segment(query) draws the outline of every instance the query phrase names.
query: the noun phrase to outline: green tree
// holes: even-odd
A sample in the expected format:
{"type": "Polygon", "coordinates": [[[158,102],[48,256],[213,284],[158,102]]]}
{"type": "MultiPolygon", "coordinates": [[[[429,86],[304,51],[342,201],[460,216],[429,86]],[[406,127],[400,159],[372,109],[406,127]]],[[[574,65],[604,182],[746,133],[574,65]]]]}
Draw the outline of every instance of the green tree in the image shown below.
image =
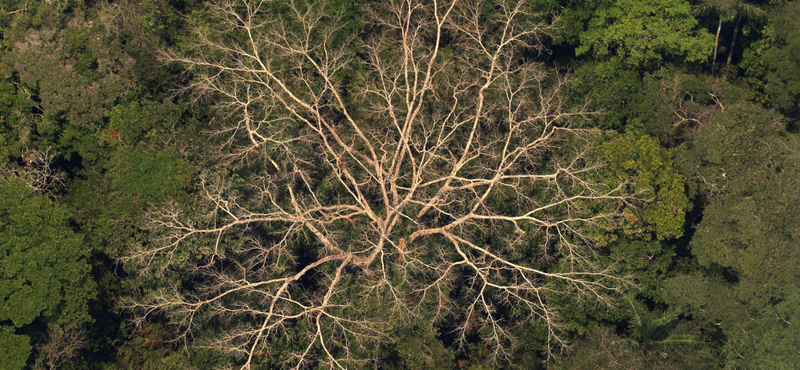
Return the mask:
{"type": "Polygon", "coordinates": [[[628,133],[604,144],[601,150],[604,157],[608,162],[611,177],[619,180],[631,178],[631,191],[650,201],[644,205],[640,213],[630,209],[626,211],[627,222],[625,232],[647,240],[662,240],[681,237],[683,233],[684,217],[690,206],[685,190],[685,179],[676,169],[673,163],[671,153],[660,147],[658,141],[648,136],[638,136],[628,133]]]}
{"type": "Polygon", "coordinates": [[[711,74],[715,74],[720,35],[723,24],[735,20],[735,24],[731,36],[731,44],[728,50],[728,56],[726,60],[726,65],[730,65],[738,36],[742,19],[753,18],[759,18],[764,15],[764,11],[754,5],[742,0],[703,0],[696,8],[696,13],[700,15],[713,15],[717,17],[717,26],[714,41],[714,49],[712,55],[712,65],[711,74]]]}
{"type": "MultiPolygon", "coordinates": [[[[10,72],[8,76],[0,76],[0,166],[6,166],[13,158],[20,158],[22,155],[23,148],[31,144],[31,135],[30,122],[34,117],[30,112],[33,105],[26,97],[24,89],[15,85],[10,72]]],[[[3,68],[2,63],[0,65],[0,72],[3,68]]]]}
{"type": "Polygon", "coordinates": [[[445,347],[437,337],[436,329],[428,327],[420,327],[409,330],[403,330],[396,338],[389,351],[386,359],[387,365],[381,368],[399,370],[406,369],[410,370],[415,369],[445,369],[453,366],[454,359],[454,355],[453,351],[445,347]]]}
{"type": "Polygon", "coordinates": [[[652,68],[665,60],[670,60],[681,63],[695,63],[705,61],[711,52],[712,36],[704,30],[698,28],[698,21],[692,16],[690,2],[683,0],[657,0],[653,1],[631,0],[616,0],[608,2],[601,2],[593,12],[588,22],[587,29],[579,35],[580,43],[576,50],[576,55],[590,54],[597,58],[611,58],[618,59],[628,67],[639,68],[652,68]]]}
{"type": "Polygon", "coordinates": [[[19,338],[7,334],[15,328],[26,327],[38,319],[68,327],[77,327],[91,321],[88,310],[88,301],[94,296],[95,287],[90,274],[91,267],[88,262],[89,250],[82,242],[82,237],[71,230],[67,210],[44,196],[32,193],[28,185],[20,177],[0,181],[0,262],[0,322],[3,328],[4,340],[19,342],[19,338]]]}
{"type": "Polygon", "coordinates": [[[651,312],[640,305],[637,307],[632,298],[628,298],[631,309],[632,316],[628,328],[629,339],[635,343],[643,354],[649,351],[658,351],[662,357],[667,355],[665,351],[673,350],[673,347],[691,345],[698,342],[690,335],[686,334],[680,334],[673,331],[679,320],[679,312],[675,310],[666,311],[659,314],[651,312]]]}
{"type": "Polygon", "coordinates": [[[63,325],[79,325],[90,320],[87,310],[87,303],[94,293],[94,286],[89,275],[90,267],[87,261],[89,250],[83,245],[81,236],[73,232],[69,226],[67,210],[41,195],[32,194],[27,184],[20,179],[14,178],[0,182],[0,216],[1,254],[3,263],[0,267],[0,296],[2,300],[0,307],[0,319],[10,321],[16,327],[27,325],[40,316],[52,318],[63,325]]]}
{"type": "Polygon", "coordinates": [[[572,351],[554,366],[554,369],[563,370],[620,370],[641,369],[664,370],[672,368],[670,366],[657,363],[648,363],[646,356],[639,351],[635,346],[631,346],[629,340],[615,333],[613,329],[605,326],[599,326],[582,340],[577,343],[572,351]]]}
{"type": "MultiPolygon", "coordinates": [[[[65,322],[64,316],[77,305],[66,301],[82,299],[85,295],[54,283],[44,302],[37,294],[31,295],[30,306],[49,306],[28,324],[15,329],[11,320],[0,319],[0,324],[30,337],[35,358],[29,362],[36,366],[63,362],[68,356],[58,347],[64,344],[51,328],[86,335],[86,346],[70,353],[85,355],[60,368],[96,368],[99,362],[113,361],[117,348],[134,336],[125,330],[126,316],[116,309],[117,299],[136,292],[143,282],[120,276],[111,255],[128,244],[145,242],[143,215],[145,211],[182,191],[189,179],[189,169],[174,146],[189,146],[192,136],[181,128],[196,122],[185,109],[185,102],[171,93],[181,76],[156,61],[161,45],[178,40],[182,32],[174,7],[187,10],[198,5],[193,1],[182,2],[125,0],[117,1],[52,0],[46,1],[0,1],[0,156],[0,178],[7,179],[14,173],[31,182],[29,153],[44,153],[53,170],[65,175],[52,207],[30,211],[44,218],[59,218],[66,211],[65,228],[73,231],[74,236],[65,236],[60,249],[39,263],[37,250],[27,247],[25,261],[32,265],[40,263],[43,276],[53,271],[52,279],[60,279],[62,270],[72,268],[75,261],[66,257],[66,253],[76,252],[85,268],[90,264],[100,286],[101,299],[91,301],[89,306],[97,323],[84,325],[65,322]],[[62,301],[51,309],[51,300],[62,301]]],[[[71,275],[77,281],[85,275],[76,273],[71,275]]],[[[91,291],[91,281],[81,285],[91,291]]],[[[32,193],[31,198],[48,200],[32,193]]],[[[165,346],[169,353],[175,346],[165,346]]],[[[165,365],[168,369],[184,367],[165,365]]]]}
{"type": "Polygon", "coordinates": [[[656,139],[645,135],[640,136],[628,132],[605,143],[601,148],[601,152],[608,165],[609,172],[602,175],[607,179],[619,180],[630,179],[630,191],[639,195],[644,201],[633,203],[623,211],[625,221],[619,231],[620,238],[609,243],[611,259],[620,263],[623,271],[631,275],[638,285],[637,293],[655,299],[658,285],[671,266],[674,255],[673,247],[664,241],[680,238],[683,234],[685,213],[690,210],[691,206],[685,192],[685,178],[679,173],[673,160],[671,152],[661,147],[656,139]]]}
{"type": "Polygon", "coordinates": [[[0,354],[0,370],[20,370],[24,368],[29,357],[32,349],[29,338],[24,335],[19,335],[14,333],[14,328],[0,324],[0,354]]]}
{"type": "Polygon", "coordinates": [[[667,286],[669,301],[687,306],[691,313],[721,328],[727,338],[723,348],[728,368],[762,368],[763,364],[770,364],[767,368],[790,368],[798,363],[798,353],[779,343],[793,330],[787,322],[798,316],[797,306],[790,303],[797,300],[800,262],[795,246],[800,235],[800,219],[796,210],[800,195],[796,190],[800,171],[796,158],[800,148],[798,136],[785,132],[784,118],[753,103],[730,104],[696,134],[683,159],[695,172],[696,181],[708,197],[702,219],[691,242],[691,250],[703,272],[674,277],[667,286]]]}
{"type": "Polygon", "coordinates": [[[765,37],[753,43],[745,52],[741,65],[750,79],[751,84],[763,93],[766,103],[775,108],[794,121],[795,126],[800,113],[800,67],[800,58],[796,51],[800,46],[800,32],[795,24],[800,16],[800,3],[792,2],[781,6],[771,8],[767,16],[768,21],[764,31],[765,37]]]}

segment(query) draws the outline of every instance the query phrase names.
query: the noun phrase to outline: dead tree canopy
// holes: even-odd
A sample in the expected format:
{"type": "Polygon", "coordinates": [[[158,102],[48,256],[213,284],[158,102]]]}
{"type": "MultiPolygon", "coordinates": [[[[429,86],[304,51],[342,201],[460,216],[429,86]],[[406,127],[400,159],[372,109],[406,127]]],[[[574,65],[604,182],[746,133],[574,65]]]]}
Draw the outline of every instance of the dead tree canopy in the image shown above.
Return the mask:
{"type": "Polygon", "coordinates": [[[563,345],[557,307],[549,303],[558,295],[601,299],[625,280],[597,255],[598,238],[617,223],[620,207],[635,197],[597,174],[603,167],[591,149],[598,133],[585,123],[591,112],[564,99],[565,79],[534,62],[543,40],[555,25],[549,15],[536,13],[526,1],[381,1],[362,9],[325,1],[222,0],[211,4],[188,49],[166,57],[190,69],[199,101],[214,103],[219,111],[215,135],[221,143],[216,161],[229,169],[229,176],[205,174],[199,187],[205,200],[201,212],[168,208],[153,215],[152,224],[159,241],[132,250],[126,260],[143,273],[189,269],[195,281],[155,292],[145,300],[130,303],[143,319],[157,311],[172,316],[183,338],[189,339],[201,328],[212,326],[216,335],[194,342],[231,352],[242,370],[276,357],[291,367],[355,368],[381,361],[376,348],[387,333],[418,322],[455,328],[457,347],[476,329],[499,361],[516,340],[509,329],[531,320],[548,329],[548,352],[563,345]]]}

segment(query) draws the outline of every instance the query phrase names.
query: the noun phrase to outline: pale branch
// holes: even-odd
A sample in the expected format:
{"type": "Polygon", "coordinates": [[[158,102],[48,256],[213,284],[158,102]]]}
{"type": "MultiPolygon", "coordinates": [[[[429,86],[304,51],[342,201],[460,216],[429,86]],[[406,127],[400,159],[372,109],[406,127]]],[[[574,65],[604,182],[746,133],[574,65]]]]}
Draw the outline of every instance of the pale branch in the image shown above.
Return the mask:
{"type": "Polygon", "coordinates": [[[213,22],[197,29],[196,43],[184,54],[166,54],[166,59],[186,66],[195,76],[190,90],[213,99],[220,112],[220,154],[231,171],[245,175],[245,185],[203,177],[198,195],[204,200],[191,211],[167,206],[150,219],[158,239],[131,252],[124,260],[143,271],[187,269],[199,278],[191,290],[174,286],[130,305],[144,318],[159,311],[172,316],[185,339],[215,320],[220,336],[205,345],[237,354],[242,370],[280,350],[296,368],[317,365],[343,369],[370,361],[388,326],[409,325],[433,310],[435,320],[460,320],[461,345],[476,326],[482,326],[498,360],[505,358],[514,339],[501,307],[510,307],[547,328],[550,352],[564,343],[557,310],[550,302],[550,296],[573,294],[602,301],[627,281],[598,256],[596,237],[616,228],[623,206],[632,206],[639,195],[628,192],[627,184],[602,181],[604,165],[592,148],[599,134],[582,123],[593,114],[582,107],[570,108],[563,95],[567,79],[522,56],[538,49],[552,25],[521,2],[484,5],[482,1],[388,1],[366,11],[362,36],[347,28],[356,20],[345,11],[324,2],[248,0],[222,0],[208,6],[213,22]],[[272,347],[280,340],[302,344],[286,349],[272,347]],[[262,165],[250,164],[251,158],[263,158],[262,165]],[[464,297],[452,296],[458,286],[464,297]]]}

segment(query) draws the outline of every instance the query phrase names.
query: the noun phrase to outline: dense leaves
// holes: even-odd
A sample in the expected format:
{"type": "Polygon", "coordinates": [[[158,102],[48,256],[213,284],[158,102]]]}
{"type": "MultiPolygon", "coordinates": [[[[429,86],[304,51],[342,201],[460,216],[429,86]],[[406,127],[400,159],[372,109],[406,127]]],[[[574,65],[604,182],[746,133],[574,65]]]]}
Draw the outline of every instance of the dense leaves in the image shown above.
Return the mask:
{"type": "Polygon", "coordinates": [[[68,328],[75,328],[90,322],[88,303],[94,296],[95,286],[91,278],[88,257],[90,251],[83,242],[82,237],[71,230],[66,210],[43,195],[33,194],[31,188],[20,177],[0,181],[0,259],[0,323],[9,323],[0,325],[4,351],[8,357],[2,363],[9,368],[22,368],[30,350],[28,336],[14,334],[14,329],[26,328],[36,320],[55,323],[68,328]]]}
{"type": "Polygon", "coordinates": [[[87,303],[92,296],[94,288],[89,276],[90,268],[87,258],[89,251],[82,242],[82,237],[71,230],[68,223],[67,214],[63,207],[53,204],[49,198],[36,194],[31,194],[30,188],[20,179],[9,179],[0,183],[0,235],[3,241],[0,247],[0,254],[3,258],[0,280],[0,320],[8,320],[16,327],[27,325],[40,316],[56,318],[58,322],[68,326],[79,325],[89,320],[87,303]]]}
{"type": "Polygon", "coordinates": [[[649,1],[627,0],[616,0],[607,2],[601,2],[592,10],[586,30],[579,35],[580,44],[576,49],[576,55],[591,53],[594,57],[602,59],[607,58],[617,59],[630,68],[652,68],[667,59],[685,63],[695,63],[705,61],[711,52],[712,36],[698,27],[698,22],[691,14],[691,6],[687,0],[663,0],[649,1]]]}
{"type": "Polygon", "coordinates": [[[16,370],[23,369],[30,355],[32,348],[30,344],[30,340],[27,336],[14,333],[14,328],[3,326],[0,329],[0,348],[4,348],[0,355],[0,369],[5,370],[16,370]]]}
{"type": "Polygon", "coordinates": [[[656,140],[647,136],[637,137],[632,134],[628,134],[615,140],[606,143],[602,148],[603,153],[614,176],[620,179],[633,178],[631,186],[636,194],[649,201],[640,212],[641,220],[629,210],[630,232],[646,240],[654,239],[661,240],[681,237],[683,233],[684,215],[690,206],[684,190],[685,179],[674,167],[670,153],[665,149],[660,147],[656,140]]]}

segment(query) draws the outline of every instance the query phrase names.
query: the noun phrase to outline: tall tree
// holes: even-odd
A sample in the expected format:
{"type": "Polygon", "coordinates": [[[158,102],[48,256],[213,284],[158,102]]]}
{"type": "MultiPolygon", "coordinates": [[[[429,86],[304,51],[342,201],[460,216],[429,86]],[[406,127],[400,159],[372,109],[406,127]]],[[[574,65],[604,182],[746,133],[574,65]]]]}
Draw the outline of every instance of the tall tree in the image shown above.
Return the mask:
{"type": "Polygon", "coordinates": [[[206,206],[190,209],[166,208],[152,220],[163,236],[161,243],[143,245],[125,258],[146,274],[185,267],[201,280],[158,290],[148,299],[132,303],[132,308],[144,315],[163,311],[176,321],[185,339],[204,327],[218,333],[209,344],[238,355],[243,370],[261,361],[283,361],[301,367],[319,364],[338,368],[362,366],[377,355],[375,344],[387,332],[425,323],[455,322],[455,342],[465,346],[472,336],[479,335],[496,361],[508,356],[513,323],[540,322],[546,329],[549,350],[564,340],[551,296],[568,295],[602,298],[624,280],[598,259],[594,240],[619,222],[623,206],[637,197],[624,186],[625,180],[604,181],[596,175],[602,167],[591,149],[596,132],[583,126],[587,111],[567,109],[562,95],[563,79],[525,57],[540,48],[540,40],[551,26],[525,2],[390,1],[358,12],[367,15],[362,28],[354,27],[351,8],[336,2],[221,1],[211,5],[189,52],[170,56],[194,72],[193,89],[218,103],[224,115],[218,133],[226,138],[217,158],[227,165],[205,176],[200,189],[206,206]]]}
{"type": "Polygon", "coordinates": [[[715,34],[714,49],[712,56],[712,67],[711,74],[713,75],[716,70],[716,62],[719,46],[720,35],[723,23],[735,22],[731,35],[731,42],[726,61],[726,65],[730,65],[737,40],[742,20],[750,18],[762,18],[766,13],[758,7],[743,0],[704,0],[695,8],[697,15],[713,15],[717,17],[717,25],[715,34]]]}
{"type": "Polygon", "coordinates": [[[726,65],[730,65],[732,60],[737,41],[742,20],[744,19],[760,17],[764,15],[764,12],[759,8],[745,1],[734,1],[731,7],[735,16],[735,22],[731,37],[731,42],[726,61],[726,65]]]}

